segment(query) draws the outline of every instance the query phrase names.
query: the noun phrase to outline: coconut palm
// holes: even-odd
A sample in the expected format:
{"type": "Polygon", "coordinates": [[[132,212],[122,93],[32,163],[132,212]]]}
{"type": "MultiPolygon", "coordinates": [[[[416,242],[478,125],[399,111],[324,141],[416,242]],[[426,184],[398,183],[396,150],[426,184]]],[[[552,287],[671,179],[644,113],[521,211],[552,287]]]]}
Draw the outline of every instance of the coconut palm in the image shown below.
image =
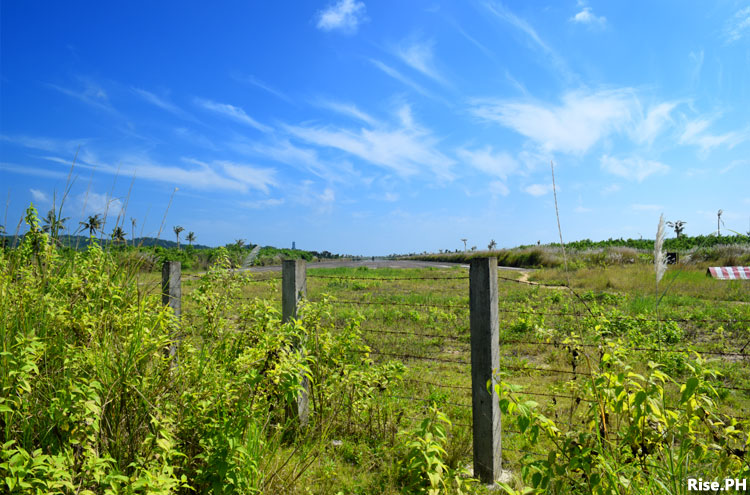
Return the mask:
{"type": "Polygon", "coordinates": [[[61,218],[57,216],[53,208],[49,210],[46,216],[43,220],[44,224],[42,230],[45,232],[50,233],[53,239],[57,239],[59,234],[60,230],[64,229],[64,224],[70,217],[61,218]]]}
{"type": "Polygon", "coordinates": [[[137,220],[133,217],[131,217],[131,237],[133,246],[135,246],[135,229],[137,220]]]}
{"type": "Polygon", "coordinates": [[[79,222],[80,226],[81,226],[82,230],[89,230],[90,237],[93,237],[97,230],[100,230],[102,227],[102,221],[99,213],[94,215],[90,215],[85,222],[79,222]]]}
{"type": "Polygon", "coordinates": [[[174,225],[173,230],[176,236],[177,244],[177,248],[179,251],[180,247],[180,234],[185,230],[184,227],[180,226],[175,226],[174,225]]]}
{"type": "Polygon", "coordinates": [[[684,230],[684,226],[687,222],[679,220],[674,222],[670,221],[666,222],[666,225],[674,229],[676,236],[678,239],[681,237],[682,233],[684,230]]]}
{"type": "Polygon", "coordinates": [[[242,248],[245,244],[246,241],[243,239],[236,239],[235,242],[235,244],[238,249],[242,249],[242,248]]]}
{"type": "Polygon", "coordinates": [[[488,247],[489,251],[493,251],[494,249],[497,245],[496,241],[493,239],[492,239],[489,244],[488,247]]]}
{"type": "Polygon", "coordinates": [[[125,236],[125,231],[120,226],[116,226],[118,227],[115,227],[111,235],[112,239],[115,243],[121,243],[126,241],[125,236]]]}
{"type": "Polygon", "coordinates": [[[186,239],[189,243],[189,244],[192,248],[192,243],[195,241],[196,237],[194,232],[191,231],[187,234],[186,239]]]}

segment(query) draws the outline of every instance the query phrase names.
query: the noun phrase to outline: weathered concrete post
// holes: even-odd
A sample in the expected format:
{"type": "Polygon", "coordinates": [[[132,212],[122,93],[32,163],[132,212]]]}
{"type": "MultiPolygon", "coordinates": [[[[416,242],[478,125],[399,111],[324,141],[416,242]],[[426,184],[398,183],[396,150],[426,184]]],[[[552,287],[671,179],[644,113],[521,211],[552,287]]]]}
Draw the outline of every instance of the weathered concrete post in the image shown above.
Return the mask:
{"type": "MultiPolygon", "coordinates": [[[[177,261],[164,261],[162,267],[162,301],[163,305],[171,307],[176,317],[179,319],[181,315],[181,262],[177,261]]],[[[177,344],[174,341],[169,348],[169,356],[172,357],[176,354],[176,348],[177,344]]],[[[172,367],[176,366],[176,361],[172,361],[172,367]]]]}
{"type": "Polygon", "coordinates": [[[306,296],[306,265],[304,260],[284,260],[282,263],[282,321],[286,322],[297,316],[298,302],[306,296]]]}
{"type": "Polygon", "coordinates": [[[498,280],[497,275],[497,257],[472,259],[470,265],[470,319],[473,432],[473,453],[474,473],[483,483],[493,483],[501,477],[501,416],[497,394],[494,389],[493,370],[497,370],[499,366],[498,280]]]}
{"type": "Polygon", "coordinates": [[[178,261],[164,261],[162,267],[162,303],[166,306],[170,306],[173,310],[175,315],[179,318],[181,314],[181,263],[178,261]]]}
{"type": "MultiPolygon", "coordinates": [[[[284,260],[282,263],[282,320],[284,323],[297,316],[298,306],[300,300],[306,297],[306,265],[304,260],[284,260]]],[[[302,391],[297,399],[297,412],[301,426],[307,426],[309,415],[309,394],[310,386],[308,377],[304,376],[302,380],[302,391]]]]}

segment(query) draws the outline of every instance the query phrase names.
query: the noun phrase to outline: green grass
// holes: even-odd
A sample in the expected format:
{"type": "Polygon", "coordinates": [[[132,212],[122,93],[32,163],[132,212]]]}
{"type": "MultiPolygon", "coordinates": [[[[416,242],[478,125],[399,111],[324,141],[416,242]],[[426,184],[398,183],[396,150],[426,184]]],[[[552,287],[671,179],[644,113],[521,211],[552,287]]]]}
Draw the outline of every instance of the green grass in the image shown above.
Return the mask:
{"type": "MultiPolygon", "coordinates": [[[[580,371],[584,364],[571,355],[571,348],[564,346],[534,345],[533,342],[560,341],[574,334],[583,342],[597,343],[602,338],[594,329],[602,318],[587,316],[590,308],[597,315],[616,315],[628,324],[612,325],[609,335],[648,348],[665,345],[647,332],[657,331],[658,322],[638,320],[638,317],[654,320],[656,303],[652,270],[640,265],[575,270],[571,275],[571,283],[589,308],[568,290],[531,286],[500,280],[501,366],[549,368],[571,370],[574,362],[580,371]],[[526,341],[530,344],[503,344],[504,341],[526,341]]],[[[400,280],[409,277],[465,277],[468,270],[455,267],[451,269],[410,270],[346,268],[309,270],[308,297],[314,301],[328,294],[341,301],[362,301],[364,305],[334,304],[333,318],[340,324],[358,315],[363,318],[362,327],[365,341],[375,351],[400,355],[424,356],[445,360],[469,361],[468,280],[400,280]],[[315,275],[343,277],[339,279],[316,278],[315,275]],[[355,280],[348,277],[392,280],[355,280]],[[421,303],[451,307],[427,307],[421,303]]],[[[707,279],[702,270],[685,269],[678,274],[660,304],[661,318],[694,320],[679,323],[681,330],[667,346],[678,349],[691,347],[713,351],[737,350],[750,339],[747,283],[728,283],[707,279]],[[707,322],[702,319],[725,319],[729,322],[707,322]]],[[[468,366],[456,363],[403,359],[407,369],[403,386],[392,390],[394,396],[435,401],[454,422],[447,450],[452,462],[457,466],[471,464],[470,434],[471,410],[459,404],[470,404],[470,375],[468,366]]],[[[541,395],[531,396],[550,418],[582,427],[582,406],[571,399],[556,398],[552,395],[569,395],[570,376],[529,370],[507,372],[507,379],[541,395]]],[[[750,367],[746,363],[709,356],[712,365],[724,374],[723,385],[750,388],[750,367]]],[[[641,351],[630,358],[635,370],[645,372],[648,360],[662,360],[678,381],[686,372],[681,355],[641,351]]],[[[503,439],[507,468],[519,471],[524,441],[511,427],[503,439]]],[[[727,413],[750,410],[750,393],[724,390],[722,410],[727,413]]],[[[249,296],[277,298],[280,281],[263,284],[248,284],[245,289],[249,296]]],[[[428,412],[426,403],[419,400],[400,400],[405,416],[419,418],[428,412]]],[[[565,277],[558,269],[534,271],[531,280],[558,283],[565,277]]],[[[667,392],[670,401],[679,399],[679,388],[669,388],[667,392]]],[[[373,354],[375,361],[392,361],[400,358],[373,354]]],[[[659,288],[664,289],[675,274],[673,270],[659,288]]]]}
{"type": "MultiPolygon", "coordinates": [[[[119,262],[118,255],[95,248],[63,258],[42,238],[29,237],[21,249],[0,255],[1,360],[3,448],[0,460],[0,480],[23,481],[43,492],[66,492],[65,482],[98,493],[126,491],[176,493],[202,492],[225,493],[401,493],[414,474],[405,468],[422,419],[434,417],[433,404],[451,419],[440,460],[455,474],[471,463],[471,416],[468,272],[465,268],[433,269],[309,268],[308,300],[332,302],[307,306],[299,324],[280,325],[280,273],[240,274],[229,272],[230,260],[206,276],[183,276],[183,320],[178,323],[160,304],[160,276],[119,262]],[[297,428],[293,413],[300,374],[308,365],[312,380],[313,415],[309,430],[297,428]],[[176,361],[169,357],[170,346],[177,345],[176,361]]],[[[695,384],[701,406],[713,421],[719,412],[736,415],[750,411],[750,392],[721,388],[711,397],[707,386],[750,388],[750,366],[746,359],[707,354],[703,364],[688,354],[668,351],[691,348],[713,351],[739,350],[750,341],[748,285],[709,280],[696,269],[685,268],[669,286],[672,269],[659,287],[669,289],[658,306],[651,269],[637,264],[573,270],[569,279],[576,292],[499,280],[500,370],[503,380],[522,387],[537,406],[521,403],[533,423],[541,413],[584,443],[596,436],[594,408],[586,377],[541,370],[603,371],[607,355],[616,355],[624,381],[651,375],[653,361],[675,381],[659,386],[664,400],[651,406],[676,410],[686,403],[680,385],[695,384]],[[717,370],[721,377],[708,379],[690,366],[717,370]]],[[[549,453],[562,447],[548,438],[516,433],[525,423],[513,413],[504,418],[504,467],[514,472],[513,487],[531,483],[535,461],[521,450],[549,453]]],[[[653,471],[640,467],[629,455],[635,436],[616,425],[624,416],[612,409],[610,413],[618,447],[597,460],[610,463],[637,482],[623,494],[656,491],[654,480],[677,480],[675,471],[651,458],[653,471]]],[[[697,472],[747,472],[748,455],[741,462],[715,447],[693,454],[706,462],[697,472]]],[[[705,426],[695,414],[681,440],[660,446],[667,457],[677,445],[704,441],[705,426]]],[[[747,435],[748,422],[735,424],[736,433],[714,429],[709,441],[734,448],[737,435],[747,435]]],[[[535,271],[530,279],[555,284],[568,277],[557,269],[535,271]]],[[[556,483],[580,478],[580,468],[568,463],[556,483]]],[[[578,489],[560,489],[560,493],[579,493],[578,489]]]]}

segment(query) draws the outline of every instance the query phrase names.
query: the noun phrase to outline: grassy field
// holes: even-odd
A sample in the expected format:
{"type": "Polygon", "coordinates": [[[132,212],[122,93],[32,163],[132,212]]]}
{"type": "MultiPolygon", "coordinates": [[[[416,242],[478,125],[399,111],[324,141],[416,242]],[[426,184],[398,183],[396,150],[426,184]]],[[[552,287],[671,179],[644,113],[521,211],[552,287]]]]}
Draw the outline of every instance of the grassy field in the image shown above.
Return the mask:
{"type": "MultiPolygon", "coordinates": [[[[715,383],[721,403],[717,410],[732,417],[750,415],[750,391],[719,388],[723,386],[750,389],[750,361],[734,353],[747,353],[750,346],[750,284],[742,281],[721,282],[706,277],[704,267],[681,267],[671,270],[659,289],[667,294],[660,300],[658,322],[653,267],[639,265],[578,269],[567,275],[559,269],[538,270],[522,278],[550,285],[563,285],[568,277],[577,295],[565,288],[525,284],[509,280],[520,278],[518,273],[500,271],[500,296],[501,370],[509,383],[524,386],[524,394],[538,403],[539,411],[566,430],[586,429],[590,416],[576,382],[582,378],[571,373],[586,370],[585,358],[600,361],[605,341],[620,340],[628,353],[627,361],[633,372],[646,373],[649,361],[662,363],[662,369],[678,382],[688,376],[692,358],[687,349],[727,354],[706,354],[706,365],[722,373],[715,383]]],[[[430,404],[436,404],[452,421],[445,447],[447,464],[455,470],[471,465],[471,413],[469,349],[468,270],[457,267],[450,269],[383,269],[349,268],[308,270],[308,296],[311,301],[330,300],[332,317],[338,326],[360,317],[363,337],[375,362],[398,362],[406,365],[401,383],[388,385],[380,397],[383,405],[401,416],[392,429],[406,429],[430,414],[430,404]]],[[[343,492],[367,493],[378,474],[372,472],[382,454],[382,443],[373,444],[368,436],[348,438],[325,462],[336,465],[336,472],[351,474],[335,478],[343,492]]],[[[503,430],[504,466],[516,474],[515,483],[520,487],[522,463],[550,450],[551,445],[540,442],[532,448],[509,417],[503,430]]],[[[280,275],[262,274],[243,287],[244,298],[264,298],[280,308],[280,275]]],[[[680,386],[665,386],[666,402],[680,402],[680,386]]]]}
{"type": "MultiPolygon", "coordinates": [[[[27,219],[31,230],[18,249],[0,251],[0,431],[0,484],[10,493],[385,493],[483,493],[488,489],[471,481],[471,426],[469,350],[468,276],[467,269],[308,269],[308,300],[296,321],[281,324],[280,273],[234,273],[230,257],[217,250],[217,263],[207,274],[184,274],[182,320],[161,304],[159,277],[94,244],[85,251],[61,253],[39,228],[31,210],[27,219]],[[304,375],[310,382],[310,424],[301,425],[295,410],[304,375]]],[[[503,459],[513,478],[503,487],[508,494],[529,488],[538,493],[686,493],[686,478],[750,477],[749,431],[750,427],[750,289],[747,282],[722,282],[705,278],[704,268],[671,269],[657,289],[650,267],[637,264],[610,267],[499,273],[500,361],[496,384],[503,416],[503,459]],[[559,285],[569,279],[573,291],[559,285]]]]}

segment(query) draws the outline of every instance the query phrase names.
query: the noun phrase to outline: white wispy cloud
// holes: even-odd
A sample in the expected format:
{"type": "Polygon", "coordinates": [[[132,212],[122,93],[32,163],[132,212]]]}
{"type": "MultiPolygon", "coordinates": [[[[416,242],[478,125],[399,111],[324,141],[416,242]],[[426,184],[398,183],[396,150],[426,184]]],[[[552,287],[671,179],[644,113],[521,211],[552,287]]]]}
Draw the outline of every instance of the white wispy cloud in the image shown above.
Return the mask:
{"type": "Polygon", "coordinates": [[[572,17],[571,17],[570,21],[577,23],[591,25],[604,26],[606,23],[606,17],[602,16],[598,16],[593,13],[591,8],[586,6],[572,17]]]}
{"type": "Polygon", "coordinates": [[[699,147],[703,152],[707,152],[716,147],[721,146],[726,146],[731,149],[738,144],[746,140],[750,137],[750,130],[746,129],[741,131],[732,131],[722,134],[713,134],[708,130],[712,123],[712,119],[704,118],[689,121],[685,124],[685,128],[679,140],[680,144],[694,145],[699,147]]]}
{"type": "Polygon", "coordinates": [[[475,46],[487,56],[493,60],[497,60],[495,54],[488,48],[466,32],[454,19],[446,17],[446,20],[451,23],[462,36],[475,46]]]}
{"type": "Polygon", "coordinates": [[[490,181],[489,187],[490,193],[494,196],[500,195],[502,196],[506,196],[510,193],[509,189],[505,183],[501,181],[490,181]]]}
{"type": "Polygon", "coordinates": [[[478,99],[473,101],[472,112],[479,117],[506,126],[527,137],[549,152],[561,152],[583,154],[601,139],[616,131],[626,128],[631,120],[634,104],[632,91],[627,89],[587,93],[580,91],[567,93],[563,96],[561,105],[548,105],[544,103],[509,100],[478,99]]]}
{"type": "Polygon", "coordinates": [[[647,143],[651,145],[656,138],[669,126],[674,123],[671,117],[671,113],[678,104],[678,102],[663,102],[649,109],[645,117],[635,127],[633,133],[633,137],[636,142],[640,144],[647,143]]]}
{"type": "Polygon", "coordinates": [[[418,93],[430,98],[439,99],[437,96],[395,69],[380,61],[372,58],[370,61],[373,65],[392,78],[413,89],[418,93]]]}
{"type": "Polygon", "coordinates": [[[629,180],[633,180],[640,182],[652,175],[662,175],[667,173],[670,169],[670,167],[658,161],[648,160],[635,156],[619,159],[604,154],[601,159],[601,168],[607,172],[629,180]]]}
{"type": "Polygon", "coordinates": [[[484,4],[487,9],[496,17],[502,21],[508,23],[522,32],[531,41],[533,46],[544,54],[547,59],[560,75],[570,81],[577,79],[577,77],[569,68],[563,58],[542,39],[534,28],[525,20],[516,15],[499,2],[488,0],[484,4]]]}
{"type": "Polygon", "coordinates": [[[333,161],[326,161],[320,158],[318,151],[312,148],[297,145],[285,138],[262,143],[242,141],[231,142],[228,146],[234,150],[244,155],[256,157],[291,166],[295,168],[312,174],[331,182],[348,181],[352,179],[354,173],[349,163],[341,160],[333,161]]]}
{"type": "Polygon", "coordinates": [[[223,160],[214,162],[214,164],[222,168],[227,175],[235,180],[247,189],[257,189],[267,193],[270,186],[276,185],[275,177],[275,170],[268,168],[261,168],[255,167],[245,164],[240,164],[223,160]]]}
{"type": "Polygon", "coordinates": [[[54,84],[47,84],[47,86],[61,93],[78,100],[85,104],[108,113],[117,114],[117,112],[110,102],[106,91],[98,84],[86,78],[78,78],[83,86],[83,89],[72,89],[54,84]]]}
{"type": "Polygon", "coordinates": [[[621,186],[618,184],[609,184],[611,185],[604,187],[601,191],[602,196],[607,196],[612,194],[621,190],[621,186]]]}
{"type": "Polygon", "coordinates": [[[734,16],[727,21],[724,33],[725,38],[728,43],[732,43],[738,41],[750,32],[750,6],[749,6],[736,12],[734,16]]]}
{"type": "Polygon", "coordinates": [[[33,201],[37,201],[36,202],[45,204],[50,202],[49,196],[45,193],[44,192],[37,189],[32,188],[28,191],[30,191],[33,201]]]}
{"type": "Polygon", "coordinates": [[[171,186],[187,187],[202,190],[246,192],[250,190],[259,190],[267,193],[272,186],[276,186],[275,170],[271,168],[262,168],[249,164],[220,160],[205,162],[190,158],[182,158],[178,164],[164,164],[143,155],[133,154],[118,156],[115,162],[97,158],[95,171],[124,176],[133,176],[137,179],[143,179],[165,183],[171,186]]]}
{"type": "MultiPolygon", "coordinates": [[[[552,184],[531,184],[531,185],[524,187],[523,191],[533,196],[538,197],[545,195],[552,192],[552,184]]],[[[557,190],[559,191],[561,187],[557,186],[557,190]]]]}
{"type": "Polygon", "coordinates": [[[339,31],[346,34],[355,34],[360,24],[366,20],[365,13],[366,8],[364,3],[356,0],[340,0],[334,4],[329,5],[328,7],[317,14],[317,27],[324,31],[339,31]]]}
{"type": "Polygon", "coordinates": [[[204,99],[196,99],[195,103],[207,110],[217,113],[237,122],[244,124],[266,133],[273,131],[270,127],[260,123],[251,117],[241,108],[230,104],[220,103],[204,99]]]}
{"type": "Polygon", "coordinates": [[[62,154],[70,154],[70,160],[68,160],[68,165],[79,148],[88,144],[90,140],[85,138],[79,139],[67,140],[52,138],[21,135],[0,135],[0,141],[27,148],[62,154]]]}
{"type": "Polygon", "coordinates": [[[123,204],[122,200],[116,197],[112,197],[108,194],[104,193],[97,193],[93,191],[84,193],[80,193],[73,198],[72,211],[80,211],[83,216],[87,215],[98,214],[110,218],[117,218],[121,213],[123,208],[123,204]]]}
{"type": "Polygon", "coordinates": [[[193,119],[188,113],[173,103],[151,92],[137,88],[130,88],[133,92],[147,102],[170,113],[184,118],[193,119]]]}
{"type": "Polygon", "coordinates": [[[434,40],[427,41],[407,41],[403,42],[395,48],[396,55],[405,63],[414,69],[431,78],[445,85],[446,81],[438,71],[435,66],[434,57],[434,40]]]}
{"type": "Polygon", "coordinates": [[[488,174],[506,180],[507,176],[517,171],[519,167],[517,162],[509,153],[502,151],[495,152],[491,146],[487,146],[476,150],[460,149],[456,152],[459,158],[474,168],[488,174]]]}
{"type": "Polygon", "coordinates": [[[354,129],[326,126],[286,126],[287,132],[299,139],[320,147],[331,148],[345,152],[374,165],[388,169],[404,177],[415,175],[421,171],[426,170],[443,179],[453,178],[450,169],[455,162],[437,149],[438,141],[430,131],[408,121],[412,118],[405,116],[410,114],[401,108],[399,126],[354,129]]]}
{"type": "Polygon", "coordinates": [[[739,167],[741,168],[750,169],[750,160],[744,159],[737,159],[739,160],[734,160],[728,165],[720,170],[719,174],[724,174],[734,169],[739,167]]]}
{"type": "Polygon", "coordinates": [[[258,200],[252,201],[243,201],[239,203],[240,206],[251,209],[265,209],[283,205],[286,201],[282,198],[269,198],[267,199],[258,200]]]}
{"type": "Polygon", "coordinates": [[[291,102],[291,99],[284,93],[254,76],[250,75],[245,77],[238,77],[239,80],[246,82],[267,92],[287,102],[291,102]]]}
{"type": "Polygon", "coordinates": [[[331,203],[335,201],[335,193],[333,189],[329,187],[325,188],[323,192],[319,195],[319,199],[324,203],[331,203]]]}
{"type": "Polygon", "coordinates": [[[345,115],[364,122],[370,125],[377,125],[377,120],[359,109],[356,105],[349,103],[339,102],[323,99],[316,102],[317,105],[343,115],[345,115]]]}
{"type": "Polygon", "coordinates": [[[10,173],[39,177],[63,179],[68,175],[66,173],[42,168],[31,167],[27,165],[23,165],[6,162],[0,162],[0,170],[10,173]]]}
{"type": "Polygon", "coordinates": [[[691,76],[691,79],[694,85],[699,81],[702,68],[704,63],[705,53],[703,49],[699,51],[689,53],[689,58],[694,64],[691,76]]]}

